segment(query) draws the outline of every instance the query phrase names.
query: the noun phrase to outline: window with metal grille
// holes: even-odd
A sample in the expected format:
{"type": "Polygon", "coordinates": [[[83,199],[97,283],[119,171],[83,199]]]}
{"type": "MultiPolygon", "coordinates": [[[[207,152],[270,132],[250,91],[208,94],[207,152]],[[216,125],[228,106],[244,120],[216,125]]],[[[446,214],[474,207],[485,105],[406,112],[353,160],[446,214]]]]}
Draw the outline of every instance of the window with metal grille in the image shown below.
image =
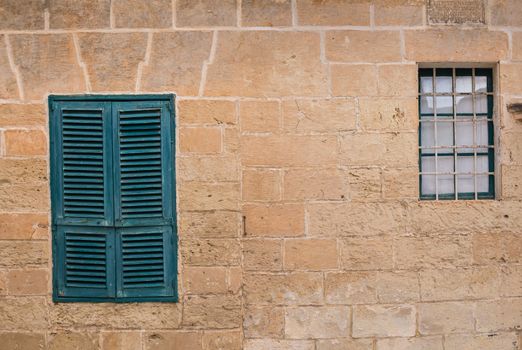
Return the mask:
{"type": "Polygon", "coordinates": [[[478,68],[420,68],[419,73],[419,107],[420,111],[419,138],[420,197],[427,200],[458,199],[492,199],[495,195],[494,166],[493,89],[493,78],[492,69],[478,68]]]}
{"type": "Polygon", "coordinates": [[[51,183],[53,258],[53,297],[55,301],[175,301],[177,297],[176,266],[176,236],[174,182],[174,97],[170,95],[90,96],[53,96],[49,97],[51,153],[51,183]]]}

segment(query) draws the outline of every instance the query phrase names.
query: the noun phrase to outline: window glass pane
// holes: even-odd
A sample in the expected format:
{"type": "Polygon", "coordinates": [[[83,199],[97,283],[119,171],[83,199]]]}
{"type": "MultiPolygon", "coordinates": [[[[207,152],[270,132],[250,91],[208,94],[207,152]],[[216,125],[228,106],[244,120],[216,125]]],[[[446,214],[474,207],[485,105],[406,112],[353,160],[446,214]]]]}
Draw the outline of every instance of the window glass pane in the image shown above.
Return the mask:
{"type": "Polygon", "coordinates": [[[475,113],[478,114],[484,114],[488,113],[488,104],[487,102],[488,96],[484,95],[476,95],[475,98],[475,113]]]}
{"type": "Polygon", "coordinates": [[[433,97],[427,96],[422,96],[421,99],[421,114],[433,114],[433,97]]]}
{"type": "Polygon", "coordinates": [[[479,155],[477,156],[476,171],[478,173],[487,173],[489,170],[489,163],[488,156],[480,156],[479,155]]]}
{"type": "Polygon", "coordinates": [[[474,176],[472,175],[458,175],[457,178],[457,191],[460,193],[474,193],[475,189],[474,188],[474,176]]]}
{"type": "Polygon", "coordinates": [[[452,175],[438,175],[438,187],[439,195],[448,194],[454,194],[454,176],[452,175]]]}
{"type": "Polygon", "coordinates": [[[438,115],[443,114],[453,114],[453,97],[451,96],[436,96],[436,111],[438,115]]]}
{"type": "Polygon", "coordinates": [[[421,93],[425,94],[426,93],[433,93],[433,78],[431,77],[421,77],[420,79],[421,89],[421,93]]]}
{"type": "Polygon", "coordinates": [[[456,132],[456,146],[459,147],[468,146],[468,148],[460,148],[458,152],[474,152],[472,147],[474,143],[473,137],[474,133],[473,128],[473,122],[466,122],[460,121],[455,124],[456,132]]]}
{"type": "Polygon", "coordinates": [[[434,127],[434,123],[432,122],[421,122],[421,146],[424,147],[434,147],[435,145],[434,127]]]}
{"type": "Polygon", "coordinates": [[[467,114],[471,114],[473,113],[472,102],[472,96],[470,95],[468,96],[456,96],[456,110],[457,114],[462,113],[467,114]]]}
{"type": "Polygon", "coordinates": [[[435,175],[422,175],[421,177],[422,187],[421,185],[422,194],[427,195],[435,195],[435,175]]]}
{"type": "Polygon", "coordinates": [[[457,172],[463,174],[469,174],[474,173],[474,157],[472,156],[458,156],[457,161],[457,172]]]}
{"type": "Polygon", "coordinates": [[[422,172],[435,172],[435,157],[433,156],[423,156],[421,162],[422,172]]]}
{"type": "Polygon", "coordinates": [[[475,92],[480,93],[486,93],[487,91],[487,77],[485,76],[476,76],[475,79],[475,92]]]}
{"type": "MultiPolygon", "coordinates": [[[[453,122],[437,122],[437,146],[453,146],[453,122]]],[[[444,148],[439,150],[439,153],[452,152],[452,148],[444,148]]]]}
{"type": "Polygon", "coordinates": [[[453,91],[452,86],[452,77],[450,76],[437,76],[436,79],[436,92],[439,93],[450,93],[453,91]]]}
{"type": "Polygon", "coordinates": [[[480,146],[487,146],[488,144],[488,122],[485,120],[480,120],[476,121],[476,144],[480,146]]]}
{"type": "Polygon", "coordinates": [[[438,173],[453,173],[454,171],[454,157],[452,156],[439,156],[437,161],[438,169],[438,173]]]}
{"type": "Polygon", "coordinates": [[[489,176],[487,175],[477,175],[477,192],[489,192],[489,176]]]}
{"type": "Polygon", "coordinates": [[[456,79],[456,92],[459,93],[471,93],[472,91],[472,77],[470,76],[457,76],[456,79]]]}

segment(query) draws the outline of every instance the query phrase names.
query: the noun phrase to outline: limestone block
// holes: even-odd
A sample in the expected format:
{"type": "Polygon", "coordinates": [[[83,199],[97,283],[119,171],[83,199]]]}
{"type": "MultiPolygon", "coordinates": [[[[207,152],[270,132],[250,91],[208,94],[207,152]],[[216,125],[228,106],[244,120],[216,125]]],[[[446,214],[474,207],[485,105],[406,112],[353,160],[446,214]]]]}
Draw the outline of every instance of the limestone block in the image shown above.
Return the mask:
{"type": "MultiPolygon", "coordinates": [[[[9,61],[7,49],[4,35],[0,35],[0,98],[5,99],[16,99],[20,97],[19,94],[18,87],[15,75],[12,69],[9,61]]],[[[0,27],[4,22],[2,21],[2,17],[3,12],[1,8],[0,9],[0,27]]],[[[4,118],[0,118],[0,120],[4,118]]]]}
{"type": "Polygon", "coordinates": [[[346,349],[355,350],[373,350],[373,340],[369,339],[355,339],[340,338],[336,339],[328,339],[330,340],[322,339],[317,341],[316,346],[316,350],[342,350],[346,349]]]}
{"type": "Polygon", "coordinates": [[[243,256],[244,266],[246,270],[277,271],[282,270],[282,244],[280,240],[253,239],[254,240],[243,240],[243,256]]]}
{"type": "Polygon", "coordinates": [[[14,127],[20,126],[24,127],[39,126],[46,126],[48,118],[45,106],[42,104],[0,104],[0,125],[14,127]]]}
{"type": "Polygon", "coordinates": [[[245,350],[263,350],[267,349],[276,350],[314,350],[314,341],[310,340],[285,340],[263,339],[250,339],[245,341],[245,350]]]}
{"type": "Polygon", "coordinates": [[[298,23],[301,25],[319,25],[332,26],[341,25],[366,26],[370,24],[370,5],[369,1],[344,1],[328,0],[324,1],[304,0],[297,0],[297,11],[298,23]]]}
{"type": "Polygon", "coordinates": [[[376,336],[377,337],[386,337],[395,336],[406,337],[415,335],[415,308],[409,305],[368,305],[364,306],[355,306],[353,309],[353,321],[352,336],[355,338],[376,336]]]}
{"type": "Polygon", "coordinates": [[[490,17],[491,15],[491,25],[508,26],[522,26],[522,9],[518,0],[492,0],[488,2],[490,17]]]}
{"type": "Polygon", "coordinates": [[[209,295],[205,296],[189,296],[185,298],[184,303],[183,325],[192,328],[236,328],[240,327],[241,321],[241,300],[239,296],[233,295],[209,295]]]}
{"type": "Polygon", "coordinates": [[[374,14],[375,25],[380,26],[419,26],[423,24],[424,8],[425,0],[401,0],[395,1],[383,0],[375,1],[374,14]]]}
{"type": "Polygon", "coordinates": [[[427,11],[429,23],[440,24],[461,24],[468,23],[485,24],[485,4],[483,0],[461,0],[457,1],[441,0],[431,0],[428,4],[428,11],[427,11]]]}
{"type": "Polygon", "coordinates": [[[504,330],[516,330],[520,329],[522,322],[522,298],[512,298],[508,299],[505,298],[493,301],[485,301],[477,302],[475,311],[476,325],[476,330],[479,332],[494,332],[504,330]]]}
{"type": "Polygon", "coordinates": [[[472,335],[468,334],[456,335],[447,335],[444,342],[445,350],[464,350],[487,349],[496,349],[517,350],[518,339],[515,333],[500,334],[494,333],[493,334],[481,335],[472,335]]]}
{"type": "Polygon", "coordinates": [[[351,193],[349,172],[336,169],[324,169],[310,170],[292,169],[284,172],[284,177],[283,190],[285,200],[341,200],[349,198],[351,193]]]}
{"type": "Polygon", "coordinates": [[[118,0],[113,2],[112,9],[116,28],[166,28],[172,26],[173,17],[172,4],[171,0],[118,0]]]}
{"type": "Polygon", "coordinates": [[[87,0],[79,0],[72,2],[68,0],[48,0],[48,8],[50,16],[50,27],[51,29],[108,28],[110,25],[110,0],[99,0],[95,1],[87,0]]]}
{"type": "Polygon", "coordinates": [[[256,27],[263,26],[273,27],[280,26],[290,26],[292,23],[291,0],[270,0],[266,1],[248,0],[243,0],[241,3],[241,26],[252,26],[256,27]]]}
{"type": "Polygon", "coordinates": [[[4,131],[5,145],[5,153],[9,156],[43,156],[47,155],[48,149],[48,143],[47,136],[42,130],[20,130],[12,129],[4,131]]]}
{"type": "Polygon", "coordinates": [[[282,338],[284,329],[284,307],[263,306],[261,307],[250,306],[245,310],[245,314],[243,322],[243,326],[246,338],[282,338]]]}
{"type": "Polygon", "coordinates": [[[223,26],[235,26],[237,21],[236,16],[236,0],[180,0],[176,2],[176,26],[181,27],[200,27],[223,26]]]}
{"type": "Polygon", "coordinates": [[[222,267],[185,267],[183,270],[183,288],[185,293],[190,294],[226,293],[228,288],[227,283],[227,270],[222,267]]]}
{"type": "Polygon", "coordinates": [[[44,12],[46,4],[45,0],[38,0],[21,2],[17,0],[4,0],[0,9],[0,29],[17,30],[38,30],[44,29],[44,12]]]}
{"type": "Polygon", "coordinates": [[[242,334],[238,331],[232,330],[234,331],[215,331],[205,332],[202,339],[203,349],[206,350],[223,350],[227,349],[234,350],[242,350],[242,334]]]}
{"type": "Polygon", "coordinates": [[[33,297],[29,298],[20,298],[0,299],[0,330],[23,330],[35,332],[39,330],[47,330],[49,325],[47,305],[45,297],[33,297]]]}
{"type": "Polygon", "coordinates": [[[346,337],[349,333],[351,325],[351,315],[350,308],[341,306],[323,306],[319,307],[304,306],[293,308],[287,308],[285,316],[285,336],[290,339],[325,338],[346,337]]]}
{"type": "Polygon", "coordinates": [[[45,269],[37,269],[25,270],[18,269],[14,270],[10,270],[7,274],[8,285],[8,295],[45,295],[48,291],[48,271],[45,269]]]}
{"type": "Polygon", "coordinates": [[[111,331],[101,333],[101,346],[103,350],[142,350],[142,336],[140,332],[117,332],[111,331]]]}
{"type": "Polygon", "coordinates": [[[247,169],[249,170],[243,170],[242,175],[242,196],[244,201],[275,201],[280,199],[282,190],[281,187],[281,172],[277,170],[247,169]]]}
{"type": "Polygon", "coordinates": [[[341,30],[339,31],[328,31],[325,38],[326,52],[326,58],[331,61],[340,62],[397,62],[401,61],[401,48],[399,31],[367,31],[341,30]]]}
{"type": "Polygon", "coordinates": [[[0,267],[26,267],[47,265],[49,256],[49,251],[48,242],[42,241],[7,241],[2,243],[2,248],[0,251],[0,267]]]}
{"type": "Polygon", "coordinates": [[[43,214],[21,213],[16,214],[2,213],[0,216],[0,239],[4,240],[7,239],[23,240],[30,239],[47,239],[49,229],[48,214],[43,214]]]}
{"type": "Polygon", "coordinates": [[[184,212],[179,214],[179,222],[178,224],[179,230],[178,234],[183,238],[227,238],[238,237],[241,221],[239,213],[227,211],[208,211],[206,212],[184,212]]]}
{"type": "Polygon", "coordinates": [[[83,333],[69,332],[52,333],[48,340],[48,349],[53,350],[70,349],[95,350],[99,349],[99,333],[90,333],[81,332],[83,333]]]}
{"type": "Polygon", "coordinates": [[[284,254],[283,265],[285,270],[326,270],[338,268],[338,254],[337,241],[332,239],[287,239],[284,243],[284,254]]]}
{"type": "Polygon", "coordinates": [[[180,146],[180,152],[185,153],[200,153],[205,154],[220,153],[222,150],[222,132],[221,128],[211,127],[206,128],[192,127],[190,128],[179,128],[180,146]]]}
{"type": "Polygon", "coordinates": [[[245,233],[249,236],[273,236],[277,237],[288,236],[299,236],[304,234],[304,208],[302,204],[276,204],[272,205],[245,205],[243,208],[243,214],[245,218],[245,233]]]}
{"type": "Polygon", "coordinates": [[[234,239],[206,239],[204,240],[183,240],[181,243],[181,253],[184,263],[188,265],[201,266],[208,266],[239,265],[240,259],[240,249],[239,242],[234,239]]]}
{"type": "Polygon", "coordinates": [[[330,66],[331,72],[331,76],[332,92],[334,96],[375,96],[378,92],[378,87],[377,66],[372,64],[333,64],[330,66]]]}
{"type": "Polygon", "coordinates": [[[376,288],[377,298],[380,303],[394,303],[415,302],[420,300],[420,288],[417,274],[415,272],[403,271],[397,271],[395,272],[377,272],[377,277],[376,288]]]}
{"type": "Polygon", "coordinates": [[[225,181],[239,181],[239,169],[237,158],[228,156],[222,157],[210,157],[206,156],[200,157],[190,156],[188,157],[179,157],[177,167],[177,176],[183,180],[188,181],[203,181],[210,182],[214,181],[218,182],[225,181]]]}
{"type": "Polygon", "coordinates": [[[392,131],[416,131],[418,127],[418,102],[416,98],[413,97],[409,98],[363,98],[359,99],[360,113],[360,120],[361,128],[365,130],[392,131]]]}
{"type": "Polygon", "coordinates": [[[162,332],[148,332],[144,334],[144,350],[166,350],[170,349],[183,350],[203,350],[202,343],[202,335],[198,332],[191,332],[166,331],[162,332]]]}
{"type": "Polygon", "coordinates": [[[393,268],[393,262],[392,239],[386,236],[374,237],[360,237],[344,238],[341,241],[341,262],[343,270],[366,270],[389,269],[393,268]]]}
{"type": "Polygon", "coordinates": [[[45,343],[45,334],[33,332],[29,333],[23,333],[10,332],[6,333],[0,333],[0,342],[5,349],[21,350],[26,349],[44,349],[45,343]]]}
{"type": "Polygon", "coordinates": [[[238,201],[240,197],[239,190],[239,185],[236,183],[218,183],[196,182],[184,182],[179,189],[179,206],[181,210],[238,210],[238,201]]]}
{"type": "Polygon", "coordinates": [[[239,110],[240,116],[241,130],[244,132],[276,132],[280,129],[281,123],[281,112],[280,103],[277,101],[241,101],[239,110]]]}
{"type": "Polygon", "coordinates": [[[177,104],[180,124],[217,124],[236,125],[236,103],[231,101],[211,100],[201,100],[179,100],[177,104]]]}
{"type": "Polygon", "coordinates": [[[418,305],[419,323],[419,332],[423,335],[443,334],[454,333],[470,333],[474,331],[473,305],[471,303],[463,302],[443,302],[437,303],[422,304],[418,305]]]}
{"type": "Polygon", "coordinates": [[[359,304],[369,304],[377,302],[376,288],[377,282],[377,274],[374,272],[345,272],[343,273],[327,273],[325,276],[325,298],[327,303],[332,304],[344,304],[348,305],[359,304]]]}
{"type": "Polygon", "coordinates": [[[398,338],[378,339],[376,350],[415,350],[419,349],[426,350],[443,350],[443,342],[441,337],[417,337],[413,338],[398,338]]]}

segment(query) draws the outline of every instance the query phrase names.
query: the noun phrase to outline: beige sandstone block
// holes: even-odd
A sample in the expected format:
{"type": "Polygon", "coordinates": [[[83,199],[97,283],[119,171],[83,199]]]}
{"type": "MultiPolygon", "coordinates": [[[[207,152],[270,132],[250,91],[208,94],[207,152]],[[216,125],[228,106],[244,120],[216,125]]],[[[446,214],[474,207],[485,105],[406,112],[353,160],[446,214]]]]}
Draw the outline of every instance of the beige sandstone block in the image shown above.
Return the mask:
{"type": "Polygon", "coordinates": [[[190,331],[186,332],[173,331],[167,331],[165,332],[149,332],[144,334],[143,339],[144,337],[143,348],[145,350],[168,350],[172,349],[181,350],[203,350],[202,343],[202,334],[199,332],[190,331]]]}
{"type": "Polygon", "coordinates": [[[43,269],[36,270],[9,270],[7,274],[7,279],[8,295],[45,295],[48,290],[48,271],[43,269]]]}
{"type": "Polygon", "coordinates": [[[428,22],[431,24],[476,24],[485,23],[485,5],[484,1],[480,0],[451,1],[445,0],[433,0],[428,3],[427,8],[428,22]]]}
{"type": "Polygon", "coordinates": [[[307,100],[290,100],[284,101],[282,105],[284,131],[291,133],[326,132],[335,132],[356,130],[356,107],[355,100],[351,99],[336,99],[323,100],[321,99],[307,100]]]}
{"type": "Polygon", "coordinates": [[[472,264],[472,244],[470,236],[433,236],[429,237],[402,237],[395,239],[394,243],[396,264],[398,268],[403,269],[432,268],[450,268],[464,266],[468,266],[472,264]]]}
{"type": "Polygon", "coordinates": [[[238,154],[240,146],[240,136],[239,129],[230,127],[231,128],[225,128],[224,131],[223,141],[224,143],[224,151],[225,153],[234,154],[234,155],[238,154]]]}
{"type": "Polygon", "coordinates": [[[241,312],[241,298],[237,295],[226,294],[224,295],[192,296],[187,296],[184,302],[183,326],[194,328],[214,328],[218,329],[239,328],[242,321],[241,312]]]}
{"type": "Polygon", "coordinates": [[[200,181],[215,182],[239,181],[239,165],[237,159],[234,157],[229,156],[221,157],[209,157],[205,156],[201,157],[190,156],[188,157],[178,157],[177,172],[178,177],[186,181],[200,181]]]}
{"type": "MultiPolygon", "coordinates": [[[[505,94],[508,93],[517,95],[521,93],[522,89],[519,83],[522,76],[522,63],[512,63],[500,64],[499,69],[500,91],[505,94]]],[[[504,144],[509,145],[509,140],[505,140],[504,144]]]]}
{"type": "Polygon", "coordinates": [[[275,133],[278,132],[281,126],[281,109],[279,101],[241,101],[239,112],[240,116],[241,130],[244,132],[271,132],[275,133]]]}
{"type": "Polygon", "coordinates": [[[419,196],[419,171],[418,167],[410,167],[408,168],[387,168],[383,170],[383,194],[385,199],[417,199],[419,196]]]}
{"type": "Polygon", "coordinates": [[[501,280],[501,296],[507,296],[518,297],[522,296],[522,266],[518,265],[507,265],[502,267],[501,280]]]}
{"type": "Polygon", "coordinates": [[[512,166],[506,165],[502,165],[502,199],[517,199],[522,197],[522,166],[518,165],[517,166],[513,165],[512,166]]]}
{"type": "Polygon", "coordinates": [[[348,305],[359,304],[371,304],[377,302],[376,288],[377,282],[377,276],[375,272],[347,272],[343,273],[326,273],[324,282],[325,288],[325,299],[328,304],[344,304],[348,305]]]}
{"type": "Polygon", "coordinates": [[[340,338],[341,339],[318,340],[316,343],[316,350],[343,350],[347,349],[352,350],[373,350],[373,340],[369,339],[355,339],[357,340],[352,339],[340,338]]]}
{"type": "Polygon", "coordinates": [[[241,217],[239,213],[227,211],[208,211],[206,212],[184,212],[179,214],[178,223],[179,230],[178,234],[183,238],[229,238],[238,237],[240,231],[241,217]]]}
{"type": "Polygon", "coordinates": [[[425,1],[421,0],[402,0],[396,1],[380,0],[375,2],[374,15],[375,25],[380,26],[419,26],[423,24],[424,5],[425,1]]]}
{"type": "Polygon", "coordinates": [[[337,96],[375,96],[378,92],[377,66],[369,64],[351,64],[347,65],[343,64],[333,64],[330,66],[331,72],[332,95],[337,96]]]}
{"type": "Polygon", "coordinates": [[[203,64],[209,57],[212,39],[212,33],[200,31],[177,31],[175,32],[168,32],[154,33],[152,38],[151,55],[148,64],[143,66],[143,75],[141,85],[142,91],[172,91],[179,95],[197,95],[199,89],[203,64]]]}
{"type": "Polygon", "coordinates": [[[239,190],[239,184],[235,183],[217,183],[195,182],[187,182],[180,186],[179,193],[179,207],[183,210],[238,210],[238,202],[240,197],[239,190]]]}
{"type": "Polygon", "coordinates": [[[312,306],[302,306],[304,307],[287,308],[285,316],[285,337],[291,339],[322,338],[326,338],[345,337],[349,335],[351,323],[351,313],[349,307],[337,306],[322,306],[318,307],[312,306]]]}
{"type": "Polygon", "coordinates": [[[285,340],[263,339],[250,339],[245,341],[245,350],[264,350],[268,349],[275,350],[314,350],[314,341],[310,340],[285,340]]]}
{"type": "Polygon", "coordinates": [[[103,350],[142,350],[142,337],[140,332],[102,332],[101,335],[101,345],[103,350]]]}
{"type": "Polygon", "coordinates": [[[227,282],[227,269],[223,267],[185,267],[183,271],[183,280],[184,292],[187,294],[203,294],[226,293],[228,289],[227,282]]]}
{"type": "Polygon", "coordinates": [[[28,333],[21,333],[9,332],[7,333],[0,333],[0,342],[5,349],[19,350],[30,349],[45,349],[45,334],[41,333],[32,332],[28,333]]]}
{"type": "Polygon", "coordinates": [[[418,305],[419,331],[422,335],[444,334],[453,333],[469,333],[474,331],[473,304],[461,302],[444,302],[440,303],[436,303],[422,304],[418,305]]]}
{"type": "Polygon", "coordinates": [[[193,127],[189,128],[179,128],[180,146],[180,152],[185,153],[200,153],[204,154],[219,153],[222,151],[222,132],[221,128],[200,128],[193,127]]]}
{"type": "Polygon", "coordinates": [[[415,335],[415,307],[407,305],[375,305],[371,306],[367,305],[365,306],[354,306],[353,311],[353,320],[352,335],[354,338],[369,337],[389,337],[394,336],[407,337],[415,335]]]}
{"type": "Polygon", "coordinates": [[[494,333],[495,334],[477,335],[464,334],[460,335],[447,335],[444,342],[445,350],[474,350],[478,349],[491,350],[499,349],[512,350],[517,350],[518,337],[513,333],[500,334],[494,333]]]}
{"type": "Polygon", "coordinates": [[[377,272],[377,277],[376,288],[377,298],[379,303],[396,303],[415,302],[420,300],[420,291],[418,277],[415,272],[403,271],[398,271],[396,272],[377,272]]]}
{"type": "Polygon", "coordinates": [[[243,322],[243,327],[246,338],[282,338],[284,329],[284,307],[278,307],[268,306],[260,307],[250,306],[245,310],[245,314],[243,322]]]}
{"type": "Polygon", "coordinates": [[[220,33],[214,61],[208,67],[205,95],[216,96],[276,97],[287,96],[323,96],[327,94],[327,69],[320,59],[320,38],[318,33],[304,32],[270,31],[230,31],[220,33]]]}
{"type": "Polygon", "coordinates": [[[486,62],[495,62],[506,58],[508,50],[508,39],[506,33],[496,31],[476,30],[450,30],[435,29],[431,30],[413,30],[404,32],[405,38],[405,56],[408,60],[420,62],[486,62]]]}
{"type": "Polygon", "coordinates": [[[199,27],[222,26],[236,26],[236,0],[180,0],[176,2],[176,26],[181,27],[199,27]]]}
{"type": "Polygon", "coordinates": [[[43,156],[47,155],[48,147],[47,135],[43,131],[37,130],[19,130],[13,129],[4,131],[5,153],[8,156],[43,156]]]}
{"type": "Polygon", "coordinates": [[[363,202],[370,201],[375,201],[381,199],[382,195],[382,188],[381,179],[382,177],[380,168],[363,168],[350,168],[346,173],[349,184],[350,199],[353,201],[359,201],[363,202]]]}
{"type": "Polygon", "coordinates": [[[304,0],[297,0],[297,11],[298,23],[301,25],[319,25],[332,26],[341,25],[366,26],[370,24],[370,3],[367,1],[346,1],[328,0],[324,1],[304,0]]]}
{"type": "MultiPolygon", "coordinates": [[[[9,61],[7,49],[5,42],[5,36],[0,34],[0,98],[5,99],[16,99],[20,97],[19,95],[18,86],[15,74],[13,72],[9,61]]],[[[0,9],[0,26],[4,23],[1,18],[3,13],[2,9],[0,9]]],[[[0,117],[0,121],[4,118],[0,117]]]]}
{"type": "Polygon", "coordinates": [[[41,104],[0,104],[0,125],[7,126],[20,126],[24,127],[39,126],[46,126],[48,118],[45,105],[41,104]]]}
{"type": "Polygon", "coordinates": [[[281,197],[281,171],[276,170],[250,169],[242,170],[242,197],[244,201],[278,201],[281,197]]]}
{"type": "Polygon", "coordinates": [[[472,241],[473,257],[474,263],[479,264],[517,263],[522,261],[522,235],[514,233],[482,233],[474,235],[472,241]]]}
{"type": "Polygon", "coordinates": [[[211,100],[201,100],[179,100],[177,103],[179,119],[180,119],[180,124],[219,124],[236,125],[236,105],[234,101],[211,100]]]}
{"type": "Polygon", "coordinates": [[[49,234],[49,220],[47,214],[33,214],[30,213],[26,214],[0,214],[0,239],[46,239],[49,234]]]}
{"type": "Polygon", "coordinates": [[[338,254],[337,241],[332,239],[287,239],[284,243],[284,250],[283,265],[285,270],[326,270],[338,268],[338,254]]]}
{"type": "Polygon", "coordinates": [[[281,26],[290,26],[292,23],[292,19],[291,0],[267,0],[263,1],[253,0],[242,0],[241,5],[241,26],[266,26],[270,27],[281,26]]]}
{"type": "Polygon", "coordinates": [[[514,133],[510,132],[501,135],[501,143],[503,146],[500,151],[502,160],[505,165],[522,165],[522,144],[520,140],[522,136],[522,133],[514,133]]]}
{"type": "Polygon", "coordinates": [[[214,266],[239,265],[240,261],[240,249],[239,242],[234,239],[207,239],[203,240],[185,240],[181,241],[181,253],[184,264],[198,266],[214,266]]]}
{"type": "Polygon", "coordinates": [[[0,271],[0,296],[3,296],[7,295],[7,271],[0,271]]]}
{"type": "Polygon", "coordinates": [[[494,301],[485,301],[477,302],[475,311],[476,325],[476,330],[479,332],[494,332],[504,330],[514,330],[519,329],[522,322],[522,298],[512,298],[508,299],[504,298],[503,299],[494,301]]]}
{"type": "Polygon", "coordinates": [[[391,237],[385,236],[374,237],[361,237],[343,238],[341,241],[341,262],[343,270],[370,270],[393,269],[393,258],[392,241],[391,237]]]}
{"type": "MultiPolygon", "coordinates": [[[[83,72],[78,63],[73,41],[72,35],[66,34],[40,34],[36,35],[24,34],[10,37],[13,54],[14,62],[18,69],[23,82],[25,99],[32,100],[42,99],[47,93],[66,93],[70,94],[84,92],[86,89],[86,85],[83,72]]],[[[74,4],[79,4],[84,1],[79,1],[74,4]]],[[[51,5],[50,3],[52,14],[52,2],[51,5]]],[[[98,3],[109,2],[103,1],[98,3]]]]}
{"type": "MultiPolygon", "coordinates": [[[[48,163],[46,159],[32,158],[4,158],[0,160],[0,185],[21,184],[47,183],[49,181],[48,174],[48,163]]],[[[32,141],[29,137],[27,141],[32,141]]]]}
{"type": "Polygon", "coordinates": [[[106,28],[110,27],[110,0],[99,0],[95,1],[87,0],[80,0],[72,2],[67,0],[48,0],[48,5],[50,28],[53,29],[69,29],[106,28]]]}
{"type": "Polygon", "coordinates": [[[2,243],[2,248],[0,251],[0,267],[29,267],[47,265],[49,256],[49,252],[48,242],[44,241],[7,241],[2,243]]]}
{"type": "Polygon", "coordinates": [[[413,338],[398,338],[378,339],[376,349],[379,350],[443,350],[443,342],[442,337],[417,337],[413,338]]]}
{"type": "Polygon", "coordinates": [[[337,141],[336,137],[327,135],[321,136],[273,135],[275,136],[244,136],[241,140],[241,155],[243,165],[256,166],[272,166],[276,167],[299,166],[307,166],[316,167],[318,166],[337,165],[337,141]]]}
{"type": "Polygon", "coordinates": [[[512,60],[517,61],[521,61],[522,59],[522,33],[518,32],[514,32],[513,34],[512,32],[512,60]]]}
{"type": "Polygon", "coordinates": [[[238,331],[233,330],[231,331],[217,331],[205,332],[202,339],[203,349],[206,350],[223,350],[227,349],[234,350],[242,350],[242,334],[238,331]]]}
{"type": "Polygon", "coordinates": [[[326,58],[331,61],[340,62],[397,62],[401,61],[401,48],[399,31],[356,31],[344,30],[342,31],[328,31],[325,38],[326,52],[326,58]]]}
{"type": "Polygon", "coordinates": [[[489,11],[491,18],[490,20],[492,25],[507,26],[522,26],[522,8],[520,7],[520,3],[516,0],[492,0],[488,2],[489,7],[489,11]]]}
{"type": "Polygon", "coordinates": [[[0,328],[3,330],[14,330],[18,331],[23,330],[35,332],[39,330],[47,330],[48,326],[48,316],[47,303],[45,297],[33,297],[31,298],[12,298],[8,299],[4,298],[0,299],[0,328]]]}
{"type": "Polygon", "coordinates": [[[350,179],[346,171],[335,169],[319,169],[315,170],[293,169],[284,172],[284,177],[283,190],[285,200],[341,200],[349,198],[351,191],[349,184],[350,179]]]}
{"type": "Polygon", "coordinates": [[[74,349],[91,350],[95,350],[99,349],[99,333],[71,332],[60,332],[51,334],[48,340],[48,344],[47,349],[51,350],[74,349]]]}
{"type": "Polygon", "coordinates": [[[365,130],[376,130],[385,132],[390,131],[416,131],[418,127],[418,103],[417,98],[410,98],[363,98],[359,99],[360,113],[360,120],[361,128],[365,130]]]}
{"type": "Polygon", "coordinates": [[[418,93],[418,69],[416,64],[400,64],[398,65],[394,64],[392,65],[382,65],[378,66],[379,88],[379,95],[384,96],[417,97],[418,93]]]}
{"type": "Polygon", "coordinates": [[[50,208],[49,185],[41,183],[33,183],[31,184],[19,184],[0,186],[0,202],[4,211],[25,212],[39,212],[48,211],[50,208]]]}
{"type": "Polygon", "coordinates": [[[89,328],[118,330],[141,329],[174,329],[179,328],[181,321],[181,304],[177,303],[64,303],[53,303],[49,305],[49,315],[51,324],[58,329],[78,329],[89,328]]]}
{"type": "Polygon", "coordinates": [[[113,2],[112,9],[116,28],[162,28],[171,27],[173,18],[172,8],[172,4],[171,0],[117,0],[113,2]]]}
{"type": "Polygon", "coordinates": [[[304,234],[304,208],[302,204],[275,204],[271,205],[245,205],[243,208],[243,214],[245,218],[245,233],[249,236],[274,236],[278,237],[285,236],[300,236],[304,234]]]}
{"type": "Polygon", "coordinates": [[[134,91],[136,86],[138,66],[145,58],[145,54],[147,45],[147,33],[79,33],[78,37],[80,52],[83,63],[86,65],[90,83],[93,91],[134,91]]]}
{"type": "Polygon", "coordinates": [[[499,269],[492,267],[479,267],[470,269],[448,269],[426,270],[420,272],[421,297],[423,301],[452,300],[474,299],[478,298],[483,299],[492,299],[499,296],[500,286],[500,282],[499,269]]]}
{"type": "Polygon", "coordinates": [[[246,274],[244,277],[244,289],[245,300],[247,304],[267,305],[315,305],[322,304],[323,300],[322,273],[317,272],[295,272],[286,274],[246,274]]]}
{"type": "Polygon", "coordinates": [[[33,1],[21,2],[17,0],[2,0],[2,6],[0,10],[0,29],[19,30],[33,30],[44,29],[44,11],[47,4],[43,1],[33,1]]]}
{"type": "Polygon", "coordinates": [[[256,239],[254,240],[243,240],[243,262],[246,270],[277,271],[282,270],[282,242],[279,240],[256,239]]]}

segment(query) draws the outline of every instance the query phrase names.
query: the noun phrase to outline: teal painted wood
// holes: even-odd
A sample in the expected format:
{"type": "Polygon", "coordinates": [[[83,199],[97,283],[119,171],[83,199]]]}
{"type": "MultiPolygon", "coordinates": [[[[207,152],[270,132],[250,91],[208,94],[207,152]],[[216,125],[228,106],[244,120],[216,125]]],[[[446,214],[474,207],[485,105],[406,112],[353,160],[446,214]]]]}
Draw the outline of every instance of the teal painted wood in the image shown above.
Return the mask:
{"type": "Polygon", "coordinates": [[[175,217],[174,119],[174,95],[112,95],[56,96],[49,96],[51,148],[51,181],[53,248],[53,297],[55,301],[123,302],[138,301],[177,301],[177,229],[175,217]]]}

